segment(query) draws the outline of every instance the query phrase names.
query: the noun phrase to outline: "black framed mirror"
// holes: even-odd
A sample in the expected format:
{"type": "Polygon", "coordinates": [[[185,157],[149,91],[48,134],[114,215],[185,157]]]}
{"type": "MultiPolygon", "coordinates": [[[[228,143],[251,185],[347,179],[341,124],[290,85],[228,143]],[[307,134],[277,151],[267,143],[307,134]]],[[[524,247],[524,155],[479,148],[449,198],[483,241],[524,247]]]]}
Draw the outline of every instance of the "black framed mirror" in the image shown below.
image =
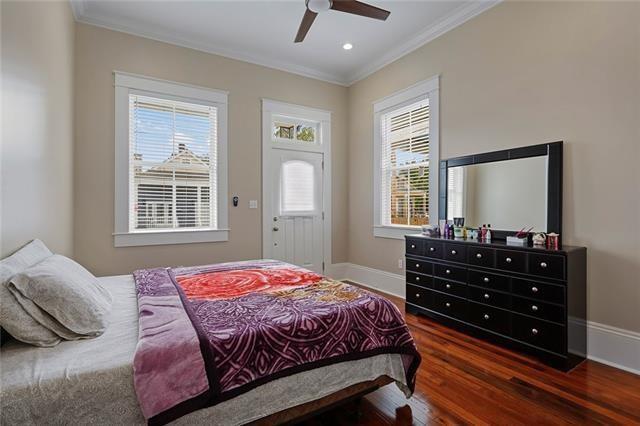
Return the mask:
{"type": "Polygon", "coordinates": [[[562,186],[563,164],[563,141],[470,155],[440,161],[439,192],[439,219],[451,220],[455,217],[465,217],[465,227],[476,228],[485,224],[491,224],[493,239],[503,239],[523,228],[528,229],[533,226],[531,232],[562,233],[562,186]]]}

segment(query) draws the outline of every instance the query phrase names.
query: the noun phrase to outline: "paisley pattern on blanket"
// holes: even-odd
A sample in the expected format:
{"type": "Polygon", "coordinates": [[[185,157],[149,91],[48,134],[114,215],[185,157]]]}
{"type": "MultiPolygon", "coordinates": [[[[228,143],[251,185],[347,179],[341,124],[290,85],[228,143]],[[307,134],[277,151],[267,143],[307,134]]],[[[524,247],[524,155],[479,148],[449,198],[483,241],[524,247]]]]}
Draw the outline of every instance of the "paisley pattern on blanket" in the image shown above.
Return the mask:
{"type": "MultiPolygon", "coordinates": [[[[333,363],[359,359],[384,353],[402,353],[407,383],[412,391],[415,384],[415,374],[420,361],[414,342],[402,315],[395,305],[383,297],[360,288],[326,278],[307,270],[281,262],[263,260],[165,270],[181,296],[183,305],[198,335],[210,386],[207,404],[211,405],[245,392],[271,380],[333,363]]],[[[137,285],[148,293],[153,293],[153,283],[145,282],[137,285]]],[[[161,358],[163,348],[159,344],[157,356],[161,358]]],[[[137,272],[136,278],[150,276],[137,272]]],[[[176,386],[180,386],[180,378],[176,377],[176,386]]],[[[160,415],[158,419],[174,419],[160,415]]]]}

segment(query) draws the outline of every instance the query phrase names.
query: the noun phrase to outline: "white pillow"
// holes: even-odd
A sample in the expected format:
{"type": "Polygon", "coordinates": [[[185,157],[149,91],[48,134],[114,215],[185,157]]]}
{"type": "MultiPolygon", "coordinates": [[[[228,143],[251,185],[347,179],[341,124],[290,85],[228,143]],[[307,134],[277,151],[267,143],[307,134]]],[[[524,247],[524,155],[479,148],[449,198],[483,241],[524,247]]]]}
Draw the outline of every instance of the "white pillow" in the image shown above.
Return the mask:
{"type": "Polygon", "coordinates": [[[54,346],[61,341],[60,337],[32,318],[18,302],[8,288],[10,278],[31,266],[51,256],[51,252],[42,241],[35,239],[10,256],[0,261],[0,326],[13,337],[24,342],[38,346],[54,346]]]}
{"type": "Polygon", "coordinates": [[[31,316],[50,329],[57,332],[67,339],[94,337],[103,333],[107,326],[111,309],[112,299],[110,294],[91,273],[74,261],[61,255],[54,255],[12,277],[9,285],[9,289],[21,305],[31,316]],[[60,333],[60,324],[65,331],[60,333]]]}

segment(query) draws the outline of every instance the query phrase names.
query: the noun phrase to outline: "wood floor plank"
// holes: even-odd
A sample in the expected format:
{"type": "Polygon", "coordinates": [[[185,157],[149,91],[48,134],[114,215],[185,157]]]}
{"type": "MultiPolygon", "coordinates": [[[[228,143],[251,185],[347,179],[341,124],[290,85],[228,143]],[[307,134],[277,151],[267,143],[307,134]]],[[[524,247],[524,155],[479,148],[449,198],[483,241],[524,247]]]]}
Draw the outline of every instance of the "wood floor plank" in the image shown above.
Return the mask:
{"type": "MultiPolygon", "coordinates": [[[[580,425],[640,425],[640,376],[587,360],[568,373],[561,372],[545,365],[533,358],[461,333],[422,316],[406,313],[405,317],[423,360],[417,373],[416,390],[409,400],[393,383],[366,396],[358,406],[337,408],[304,423],[305,426],[328,425],[489,425],[571,424],[580,425]]],[[[404,314],[404,300],[383,294],[397,306],[404,314]]]]}

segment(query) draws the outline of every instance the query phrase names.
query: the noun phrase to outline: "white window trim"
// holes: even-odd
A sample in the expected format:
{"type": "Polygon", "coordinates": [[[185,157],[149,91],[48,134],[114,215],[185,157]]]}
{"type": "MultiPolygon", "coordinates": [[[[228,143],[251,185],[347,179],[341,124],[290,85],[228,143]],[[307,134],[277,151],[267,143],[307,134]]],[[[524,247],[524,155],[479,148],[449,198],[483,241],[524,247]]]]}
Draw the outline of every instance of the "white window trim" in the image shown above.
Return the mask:
{"type": "Polygon", "coordinates": [[[228,164],[227,130],[228,122],[228,92],[168,81],[122,72],[114,71],[115,89],[115,193],[114,212],[115,216],[114,247],[120,247],[229,241],[228,217],[228,164]],[[218,125],[217,156],[217,229],[208,228],[192,229],[160,230],[129,232],[129,202],[130,198],[129,175],[129,94],[134,92],[143,92],[151,96],[167,97],[186,102],[211,104],[217,108],[218,125]]]}
{"type": "Polygon", "coordinates": [[[379,165],[381,160],[381,116],[388,111],[417,101],[428,96],[430,113],[429,180],[429,202],[430,224],[437,224],[438,212],[439,154],[439,74],[429,79],[417,83],[405,89],[373,102],[374,117],[373,121],[374,151],[373,163],[374,167],[373,189],[374,193],[373,220],[373,232],[375,237],[398,239],[403,239],[407,235],[414,234],[422,229],[418,226],[383,225],[381,215],[381,178],[379,165]]]}

